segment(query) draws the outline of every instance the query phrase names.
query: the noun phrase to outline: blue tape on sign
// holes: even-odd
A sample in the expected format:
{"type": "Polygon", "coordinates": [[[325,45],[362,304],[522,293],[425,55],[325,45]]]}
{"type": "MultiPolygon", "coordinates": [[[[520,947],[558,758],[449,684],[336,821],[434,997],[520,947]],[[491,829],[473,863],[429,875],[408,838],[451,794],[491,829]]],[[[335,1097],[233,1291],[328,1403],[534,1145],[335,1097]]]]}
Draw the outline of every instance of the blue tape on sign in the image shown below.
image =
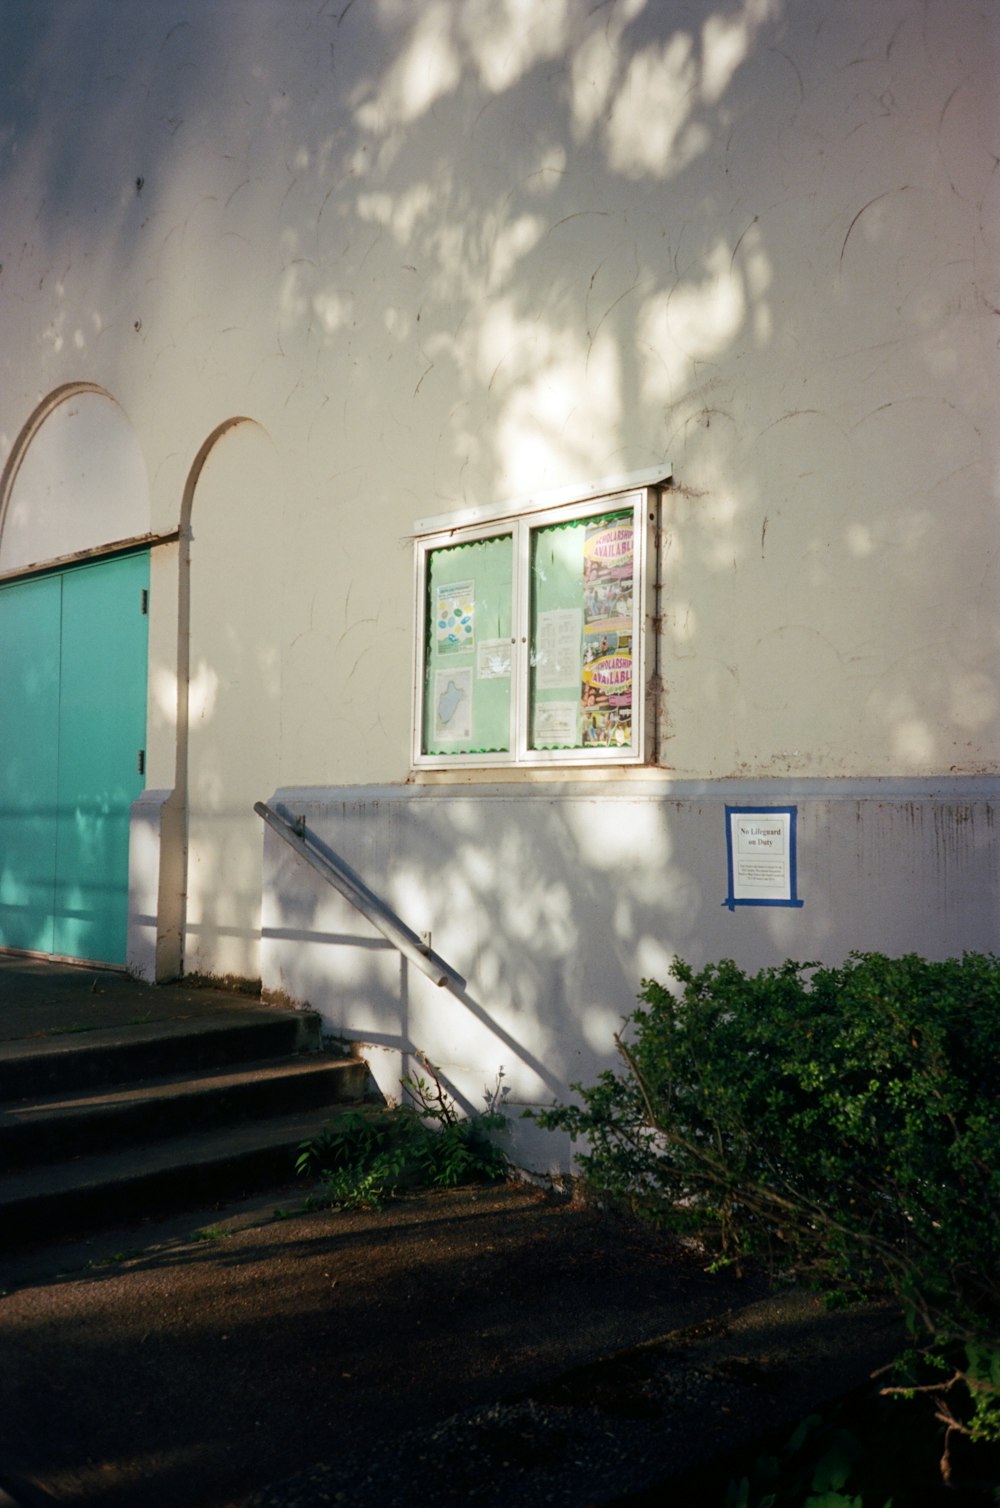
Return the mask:
{"type": "Polygon", "coordinates": [[[736,807],[727,805],[725,809],[728,885],[728,893],[723,905],[732,912],[739,906],[776,906],[800,908],[805,903],[797,895],[797,810],[796,806],[764,807],[736,807]]]}

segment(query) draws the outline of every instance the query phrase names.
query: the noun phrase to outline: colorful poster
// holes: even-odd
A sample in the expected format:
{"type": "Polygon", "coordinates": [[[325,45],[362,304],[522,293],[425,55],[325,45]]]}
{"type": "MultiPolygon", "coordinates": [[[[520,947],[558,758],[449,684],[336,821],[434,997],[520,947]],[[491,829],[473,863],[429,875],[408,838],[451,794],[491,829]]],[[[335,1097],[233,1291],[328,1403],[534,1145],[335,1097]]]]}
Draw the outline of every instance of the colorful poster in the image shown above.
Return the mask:
{"type": "Polygon", "coordinates": [[[468,741],[471,737],[473,690],[473,667],[456,667],[435,671],[434,678],[433,708],[434,714],[433,737],[436,742],[441,743],[468,741]]]}
{"type": "Polygon", "coordinates": [[[614,708],[608,707],[588,707],[585,703],[582,720],[582,743],[584,747],[626,747],[631,741],[631,707],[614,708]]]}
{"type": "Polygon", "coordinates": [[[588,525],[584,546],[584,609],[587,632],[592,633],[609,629],[631,629],[633,610],[634,531],[631,517],[609,524],[588,525]]]}
{"type": "Polygon", "coordinates": [[[631,635],[611,632],[594,638],[587,646],[582,674],[582,699],[584,706],[599,706],[630,707],[632,700],[632,668],[631,635]]]}
{"type": "Polygon", "coordinates": [[[469,581],[439,585],[435,589],[434,613],[435,617],[435,638],[437,653],[441,655],[464,652],[472,649],[474,642],[474,620],[475,582],[469,581]]]}
{"type": "Polygon", "coordinates": [[[581,678],[582,740],[585,746],[623,747],[631,743],[632,727],[634,532],[631,517],[614,522],[588,526],[584,547],[584,646],[581,678]]]}

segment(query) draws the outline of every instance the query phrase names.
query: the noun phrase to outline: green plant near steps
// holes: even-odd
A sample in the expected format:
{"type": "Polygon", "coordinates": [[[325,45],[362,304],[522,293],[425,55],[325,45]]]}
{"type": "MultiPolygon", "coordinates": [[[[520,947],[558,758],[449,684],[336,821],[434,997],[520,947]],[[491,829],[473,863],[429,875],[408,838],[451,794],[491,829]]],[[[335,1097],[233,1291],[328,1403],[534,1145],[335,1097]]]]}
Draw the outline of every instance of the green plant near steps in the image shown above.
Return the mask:
{"type": "Polygon", "coordinates": [[[507,1095],[501,1067],[494,1089],[484,1091],[485,1109],[465,1118],[442,1086],[439,1075],[424,1057],[420,1059],[431,1078],[407,1077],[401,1081],[406,1098],[397,1107],[347,1111],[315,1139],[302,1143],[296,1165],[297,1172],[322,1179],[326,1203],[343,1208],[377,1207],[402,1189],[420,1186],[453,1186],[465,1183],[497,1181],[507,1175],[508,1159],[494,1138],[508,1126],[501,1109],[507,1095]]]}
{"type": "Polygon", "coordinates": [[[192,1232],[191,1239],[196,1242],[209,1243],[224,1240],[233,1234],[231,1230],[219,1225],[210,1225],[192,1232]]]}
{"type": "Polygon", "coordinates": [[[948,1433],[1000,1440],[1000,959],[972,954],[942,962],[856,953],[839,969],[791,962],[749,976],[728,960],[696,972],[680,960],[673,965],[674,989],[645,980],[639,1006],[616,1039],[623,1067],[578,1090],[582,1102],[533,1113],[541,1124],[587,1140],[581,1170],[592,1186],[660,1225],[698,1236],[718,1264],[739,1264],[751,1254],[842,1299],[888,1291],[903,1306],[917,1351],[949,1369],[935,1378],[906,1378],[899,1386],[926,1388],[948,1433]]]}

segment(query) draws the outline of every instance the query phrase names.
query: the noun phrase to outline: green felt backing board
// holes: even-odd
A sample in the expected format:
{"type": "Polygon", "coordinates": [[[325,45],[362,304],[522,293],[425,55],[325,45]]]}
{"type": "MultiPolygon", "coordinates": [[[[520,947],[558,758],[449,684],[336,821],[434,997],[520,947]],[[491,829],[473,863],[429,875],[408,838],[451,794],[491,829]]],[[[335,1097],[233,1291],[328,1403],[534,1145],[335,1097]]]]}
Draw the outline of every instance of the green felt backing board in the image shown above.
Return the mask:
{"type": "Polygon", "coordinates": [[[511,691],[510,658],[512,629],[513,535],[507,534],[436,549],[428,553],[427,582],[423,749],[427,754],[448,755],[510,751],[511,742],[511,691]]]}
{"type": "MultiPolygon", "coordinates": [[[[529,748],[538,750],[621,747],[631,742],[631,656],[634,549],[632,509],[532,528],[530,550],[529,748]],[[617,672],[627,684],[616,689],[591,684],[617,672]]],[[[514,532],[509,531],[428,551],[426,577],[422,753],[439,756],[506,753],[512,748],[511,658],[513,646],[514,532]]]]}

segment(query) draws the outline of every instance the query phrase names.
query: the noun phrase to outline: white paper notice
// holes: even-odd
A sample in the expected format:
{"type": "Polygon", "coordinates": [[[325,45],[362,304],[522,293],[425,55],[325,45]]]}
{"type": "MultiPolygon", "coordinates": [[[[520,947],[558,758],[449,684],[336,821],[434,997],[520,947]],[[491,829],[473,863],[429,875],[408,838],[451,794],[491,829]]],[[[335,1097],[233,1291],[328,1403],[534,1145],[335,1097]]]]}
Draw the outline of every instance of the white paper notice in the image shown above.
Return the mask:
{"type": "Polygon", "coordinates": [[[539,613],[534,647],[535,685],[537,689],[556,689],[580,686],[582,659],[582,609],[568,608],[539,613]]]}
{"type": "Polygon", "coordinates": [[[772,813],[730,813],[733,872],[732,881],[734,900],[753,900],[788,901],[792,899],[790,837],[791,813],[776,811],[772,813]]]}
{"type": "Polygon", "coordinates": [[[481,640],[476,647],[476,675],[479,680],[510,677],[511,640],[501,639],[481,640]]]}
{"type": "Polygon", "coordinates": [[[575,746],[578,740],[577,723],[579,708],[579,702],[552,701],[536,704],[533,714],[533,744],[534,748],[575,746]]]}

